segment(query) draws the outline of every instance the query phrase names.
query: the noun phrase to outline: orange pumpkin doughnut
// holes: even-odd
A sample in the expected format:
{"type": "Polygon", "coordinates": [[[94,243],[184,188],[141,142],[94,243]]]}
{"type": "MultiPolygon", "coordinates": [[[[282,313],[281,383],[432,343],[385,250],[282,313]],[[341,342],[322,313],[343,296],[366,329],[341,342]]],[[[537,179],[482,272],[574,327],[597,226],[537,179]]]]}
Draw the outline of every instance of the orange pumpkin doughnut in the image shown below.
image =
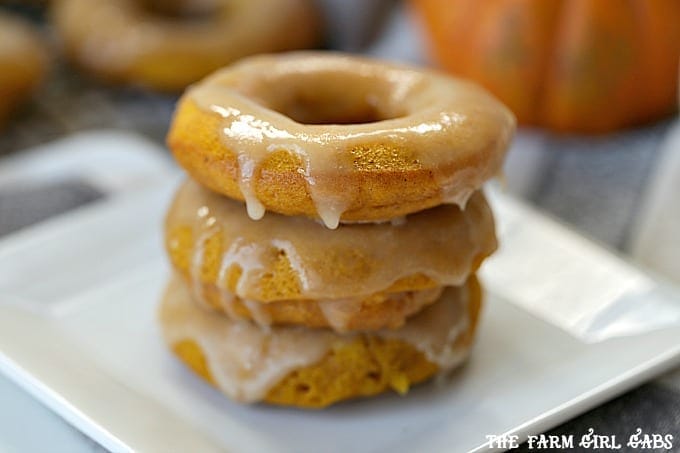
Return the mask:
{"type": "Polygon", "coordinates": [[[62,39],[66,55],[79,65],[107,81],[138,84],[165,91],[177,91],[224,65],[247,55],[310,47],[317,43],[319,32],[317,17],[310,0],[175,0],[168,2],[157,0],[56,0],[52,10],[53,21],[62,39]]]}
{"type": "MultiPolygon", "coordinates": [[[[204,306],[222,313],[233,319],[244,319],[251,320],[264,327],[272,325],[300,325],[312,328],[331,328],[338,332],[377,330],[385,328],[394,329],[401,327],[408,318],[436,301],[443,291],[443,287],[436,287],[418,290],[395,292],[381,292],[368,296],[340,299],[315,300],[295,299],[264,303],[253,300],[246,300],[229,293],[225,296],[225,291],[219,289],[214,285],[202,285],[193,294],[194,301],[204,306]]],[[[184,277],[185,283],[191,286],[194,282],[184,277]]]]}
{"type": "Polygon", "coordinates": [[[245,200],[251,218],[260,218],[266,209],[287,215],[301,215],[321,219],[329,228],[336,228],[339,222],[382,221],[445,203],[464,205],[470,195],[499,172],[515,123],[511,112],[480,87],[438,73],[339,54],[300,52],[291,54],[252,57],[216,73],[188,90],[179,102],[168,137],[168,144],[178,161],[197,181],[215,191],[239,200],[245,200]]]}
{"type": "Polygon", "coordinates": [[[481,289],[472,277],[464,286],[446,289],[439,300],[413,317],[400,329],[346,334],[338,334],[326,329],[310,329],[294,327],[277,327],[263,329],[251,323],[234,321],[216,313],[203,310],[191,301],[190,292],[180,279],[172,279],[159,310],[160,324],[167,344],[179,358],[195,372],[232,399],[248,403],[263,401],[271,404],[288,405],[307,408],[320,408],[347,399],[369,396],[392,390],[404,395],[411,385],[421,382],[440,372],[446,372],[461,364],[468,355],[473,342],[481,304],[481,289]]]}
{"type": "Polygon", "coordinates": [[[0,125],[4,121],[12,110],[32,93],[44,78],[47,67],[47,54],[38,33],[21,20],[9,15],[0,13],[0,125]]]}
{"type": "MultiPolygon", "coordinates": [[[[464,211],[454,205],[444,205],[407,216],[394,224],[344,224],[335,230],[329,230],[317,222],[303,217],[288,217],[270,212],[257,222],[249,218],[240,204],[202,187],[190,179],[178,191],[166,217],[166,247],[173,267],[188,283],[197,300],[233,313],[233,317],[249,316],[233,304],[252,300],[266,305],[277,304],[277,308],[267,308],[264,317],[273,316],[272,323],[299,323],[314,326],[339,326],[329,316],[332,306],[324,310],[326,300],[353,299],[359,303],[359,311],[350,318],[360,322],[361,307],[379,306],[377,315],[390,313],[390,305],[400,297],[400,293],[462,284],[496,247],[493,217],[482,192],[474,192],[464,211]]],[[[395,312],[404,318],[410,310],[395,312]]],[[[364,322],[381,322],[367,318],[364,322]]],[[[421,305],[427,305],[427,297],[421,305]]]]}

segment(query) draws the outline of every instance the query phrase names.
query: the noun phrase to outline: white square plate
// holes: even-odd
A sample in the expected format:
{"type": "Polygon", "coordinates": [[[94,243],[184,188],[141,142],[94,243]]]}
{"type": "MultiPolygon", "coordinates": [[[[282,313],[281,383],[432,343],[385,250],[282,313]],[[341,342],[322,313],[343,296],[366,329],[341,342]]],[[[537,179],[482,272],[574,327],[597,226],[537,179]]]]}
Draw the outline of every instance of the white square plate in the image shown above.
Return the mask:
{"type": "MultiPolygon", "coordinates": [[[[463,451],[487,448],[485,435],[508,433],[524,436],[543,431],[671,367],[680,360],[680,327],[671,322],[666,325],[655,319],[628,332],[620,323],[606,323],[618,336],[609,335],[610,329],[594,328],[603,323],[571,323],[572,317],[554,309],[547,313],[522,300],[525,290],[502,291],[509,275],[522,279],[516,267],[524,266],[523,256],[534,257],[539,251],[557,263],[565,260],[587,276],[594,268],[601,279],[603,265],[610,281],[616,283],[621,275],[646,281],[644,297],[650,282],[634,269],[570,232],[501,194],[491,197],[498,213],[503,248],[482,274],[490,289],[477,343],[469,362],[443,385],[427,384],[413,389],[406,398],[393,395],[343,404],[319,412],[261,406],[243,406],[229,401],[182,367],[163,346],[155,320],[155,310],[169,271],[162,248],[161,223],[176,181],[151,190],[123,196],[50,221],[0,241],[0,369],[71,423],[111,450],[155,452],[206,451],[270,452],[423,451],[463,451]],[[555,245],[570,244],[564,255],[555,245]]],[[[552,285],[539,285],[547,299],[561,288],[573,294],[574,279],[583,277],[573,269],[552,285]]],[[[662,300],[671,316],[680,308],[674,296],[662,300]]],[[[523,270],[540,281],[540,273],[523,270]]],[[[593,297],[593,287],[585,295],[593,297]]]]}

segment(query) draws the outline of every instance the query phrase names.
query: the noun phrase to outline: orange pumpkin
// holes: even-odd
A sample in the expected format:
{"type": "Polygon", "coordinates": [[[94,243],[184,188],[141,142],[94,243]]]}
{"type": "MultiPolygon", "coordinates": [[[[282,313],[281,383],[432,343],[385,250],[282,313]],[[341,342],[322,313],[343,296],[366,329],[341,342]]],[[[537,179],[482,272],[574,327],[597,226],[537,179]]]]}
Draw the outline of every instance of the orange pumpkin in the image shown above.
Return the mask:
{"type": "Polygon", "coordinates": [[[653,120],[668,114],[676,108],[678,100],[678,71],[680,55],[680,0],[411,0],[415,10],[423,20],[435,59],[448,71],[475,80],[491,91],[509,106],[523,124],[545,126],[559,131],[594,133],[605,132],[653,120]]]}

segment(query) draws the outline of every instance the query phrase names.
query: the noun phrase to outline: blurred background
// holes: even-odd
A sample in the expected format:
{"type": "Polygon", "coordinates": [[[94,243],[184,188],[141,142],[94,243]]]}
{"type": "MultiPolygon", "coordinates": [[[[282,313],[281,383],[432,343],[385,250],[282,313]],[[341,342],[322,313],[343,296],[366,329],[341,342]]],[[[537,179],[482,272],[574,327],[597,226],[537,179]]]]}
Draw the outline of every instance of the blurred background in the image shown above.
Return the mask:
{"type": "MultiPolygon", "coordinates": [[[[506,164],[505,185],[507,190],[554,217],[666,279],[680,283],[680,122],[677,115],[680,54],[680,0],[492,0],[316,0],[259,0],[263,14],[239,18],[238,2],[215,0],[0,0],[0,237],[38,221],[107,196],[82,180],[30,180],[13,178],[10,171],[26,150],[86,130],[113,129],[142,135],[170,159],[163,143],[175,103],[183,88],[209,72],[245,54],[301,48],[331,49],[430,66],[479,82],[511,107],[521,124],[506,164]],[[266,42],[257,42],[244,31],[281,30],[266,42]]],[[[600,426],[602,431],[619,429],[622,414],[638,424],[680,422],[680,378],[670,376],[658,384],[650,384],[562,427],[562,432],[581,426],[600,426]],[[652,400],[661,412],[642,411],[652,400]]]]}

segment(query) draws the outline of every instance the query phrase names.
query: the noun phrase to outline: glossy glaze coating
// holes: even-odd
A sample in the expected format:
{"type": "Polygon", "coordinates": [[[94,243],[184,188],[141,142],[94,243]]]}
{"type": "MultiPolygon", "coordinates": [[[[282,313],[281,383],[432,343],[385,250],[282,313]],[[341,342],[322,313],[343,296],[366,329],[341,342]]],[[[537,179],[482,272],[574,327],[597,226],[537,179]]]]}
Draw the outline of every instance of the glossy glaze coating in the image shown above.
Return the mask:
{"type": "Polygon", "coordinates": [[[340,221],[366,221],[385,220],[446,202],[464,206],[471,194],[500,171],[506,148],[514,130],[514,117],[505,107],[476,85],[425,70],[339,54],[300,52],[281,55],[252,57],[218,72],[189,89],[181,101],[168,140],[179,162],[200,182],[214,190],[245,201],[249,215],[255,219],[261,218],[266,209],[289,215],[302,214],[319,218],[330,228],[336,228],[340,221]],[[262,185],[277,188],[275,194],[262,185]]]}
{"type": "Polygon", "coordinates": [[[231,297],[235,295],[242,299],[269,302],[293,299],[321,300],[365,297],[384,291],[393,292],[462,284],[476,269],[482,259],[494,251],[496,246],[493,217],[482,192],[474,192],[464,211],[454,205],[445,205],[408,216],[399,224],[349,224],[332,231],[311,219],[268,213],[259,221],[250,220],[241,204],[205,189],[189,179],[179,190],[166,218],[166,244],[171,260],[178,271],[190,279],[192,288],[200,298],[204,285],[214,285],[231,297]]]}
{"type": "Polygon", "coordinates": [[[369,296],[361,296],[353,298],[308,300],[309,299],[292,299],[265,303],[249,299],[242,299],[225,289],[218,289],[214,286],[184,278],[185,282],[190,285],[200,285],[198,291],[193,291],[193,300],[205,307],[218,311],[235,320],[250,320],[265,328],[274,325],[296,325],[314,328],[329,328],[339,332],[363,330],[374,330],[386,328],[396,329],[402,326],[408,318],[438,299],[443,289],[438,287],[406,291],[377,293],[369,296]]]}
{"type": "Polygon", "coordinates": [[[468,286],[446,289],[440,300],[414,317],[402,329],[374,331],[369,333],[341,335],[326,329],[311,329],[296,327],[280,327],[264,330],[250,322],[236,321],[202,309],[190,300],[191,296],[180,279],[173,279],[169,285],[159,311],[160,322],[166,342],[172,347],[186,341],[196,344],[204,357],[206,372],[218,388],[233,399],[244,402],[253,402],[261,400],[283,379],[296,370],[311,367],[321,362],[331,350],[350,345],[363,335],[390,341],[402,342],[413,347],[422,354],[441,371],[447,371],[459,364],[466,357],[471,340],[460,341],[471,328],[477,313],[468,309],[470,295],[468,286]]]}

